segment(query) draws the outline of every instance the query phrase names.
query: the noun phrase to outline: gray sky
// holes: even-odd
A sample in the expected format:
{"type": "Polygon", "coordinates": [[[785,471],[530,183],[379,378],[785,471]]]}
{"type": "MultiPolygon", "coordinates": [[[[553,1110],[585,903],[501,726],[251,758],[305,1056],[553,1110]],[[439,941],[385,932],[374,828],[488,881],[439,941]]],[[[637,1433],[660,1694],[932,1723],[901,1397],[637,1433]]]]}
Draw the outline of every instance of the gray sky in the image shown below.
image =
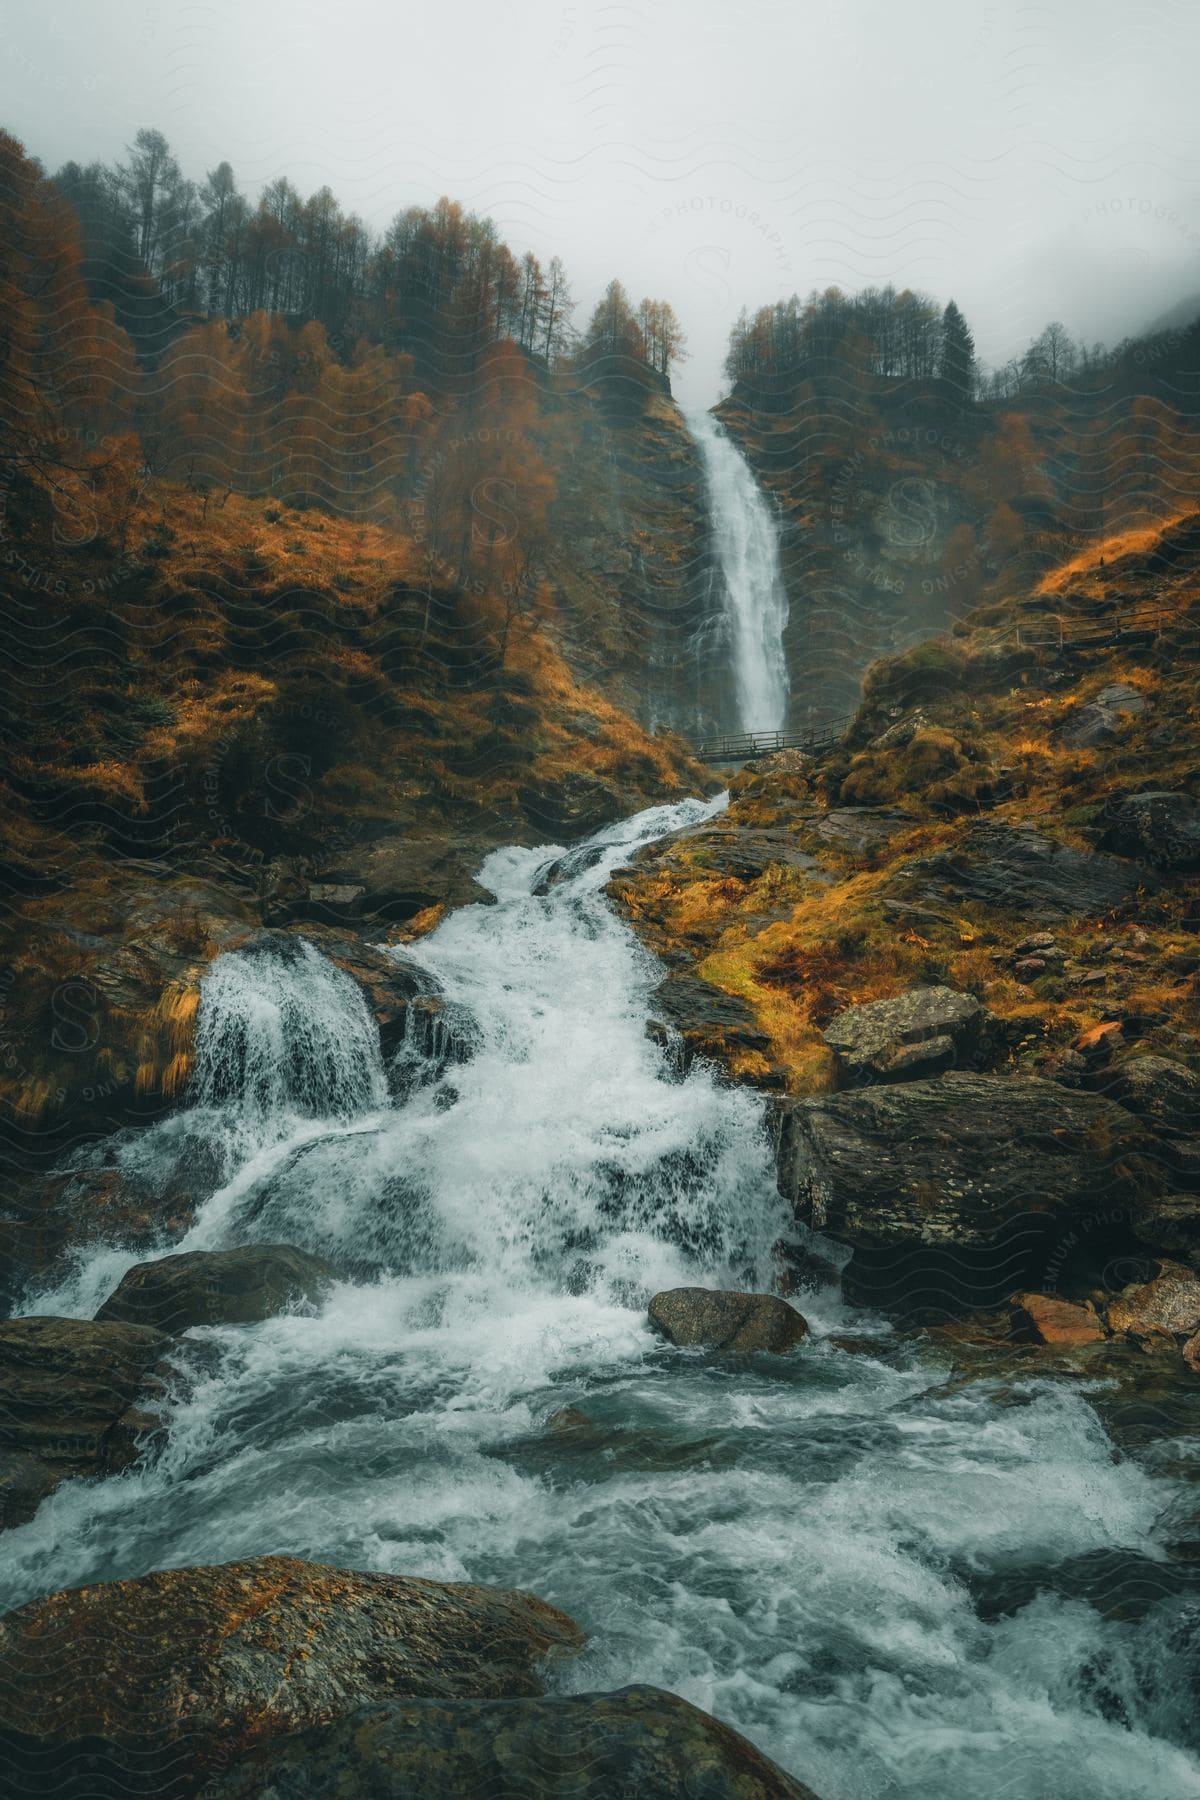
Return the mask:
{"type": "Polygon", "coordinates": [[[32,0],[0,8],[0,121],[52,170],[69,158],[115,160],[140,125],[159,126],[193,178],[227,157],[247,192],[284,173],[306,193],[327,182],[345,205],[380,227],[401,207],[447,194],[495,218],[513,249],[564,256],[583,312],[614,273],[632,293],[671,299],[693,350],[674,385],[686,405],[716,398],[729,324],[739,310],[834,282],[850,290],[891,279],[960,302],[988,362],[1004,360],[1056,316],[1076,335],[1113,340],[1200,289],[1200,143],[1195,132],[1200,9],[1192,0],[1160,0],[1144,11],[1123,0],[1059,0],[1024,6],[968,0],[851,0],[841,5],[770,0],[638,0],[637,4],[562,5],[556,0],[339,0],[210,0],[172,5],[163,0],[32,0]]]}

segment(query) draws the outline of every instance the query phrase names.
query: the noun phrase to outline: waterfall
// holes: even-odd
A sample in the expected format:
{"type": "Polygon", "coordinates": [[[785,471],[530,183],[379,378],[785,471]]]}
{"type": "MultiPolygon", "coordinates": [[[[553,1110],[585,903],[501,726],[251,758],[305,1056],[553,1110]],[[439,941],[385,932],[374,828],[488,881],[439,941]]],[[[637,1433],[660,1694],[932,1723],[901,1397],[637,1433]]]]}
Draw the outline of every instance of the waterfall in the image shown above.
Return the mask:
{"type": "Polygon", "coordinates": [[[782,639],[789,611],[780,569],[777,527],[769,502],[736,444],[709,412],[689,413],[687,421],[702,454],[717,558],[724,587],[726,616],[731,644],[739,729],[749,732],[767,732],[783,729],[787,705],[788,676],[782,639]]]}
{"type": "Polygon", "coordinates": [[[231,1106],[266,1120],[294,1114],[347,1119],[381,1104],[386,1090],[377,1029],[357,984],[300,937],[280,934],[217,958],[202,984],[197,1029],[192,1097],[201,1107],[231,1106]]]}

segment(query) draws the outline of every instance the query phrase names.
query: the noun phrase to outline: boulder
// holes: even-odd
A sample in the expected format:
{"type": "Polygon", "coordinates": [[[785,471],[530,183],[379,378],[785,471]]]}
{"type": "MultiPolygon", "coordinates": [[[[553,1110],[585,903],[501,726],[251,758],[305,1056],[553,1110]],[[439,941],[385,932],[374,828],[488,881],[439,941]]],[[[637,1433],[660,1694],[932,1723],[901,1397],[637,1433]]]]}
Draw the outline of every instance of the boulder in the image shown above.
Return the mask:
{"type": "Polygon", "coordinates": [[[763,1032],[746,1002],[687,971],[674,972],[661,982],[653,994],[655,1016],[650,1023],[651,1036],[668,1048],[676,1036],[682,1049],[682,1064],[686,1068],[697,1055],[722,1062],[738,1054],[755,1053],[763,1057],[770,1047],[770,1038],[763,1032]]]}
{"type": "Polygon", "coordinates": [[[822,1034],[834,1056],[841,1085],[848,1086],[913,1079],[940,1073],[953,1066],[978,1065],[990,1054],[996,1038],[996,1020],[974,996],[942,986],[918,988],[895,998],[853,1006],[838,1014],[822,1034]]]}
{"type": "Polygon", "coordinates": [[[250,1742],[323,1724],[378,1700],[417,1697],[442,1701],[537,1695],[542,1691],[535,1665],[547,1654],[579,1649],[583,1634],[565,1614],[526,1593],[345,1570],[279,1555],[215,1566],[172,1569],[66,1591],[29,1604],[0,1620],[0,1730],[17,1791],[78,1791],[67,1784],[91,1776],[87,1791],[182,1796],[199,1792],[210,1777],[240,1760],[250,1742]]]}
{"type": "Polygon", "coordinates": [[[966,901],[1035,918],[1097,917],[1131,901],[1141,890],[1157,886],[1150,872],[1110,856],[1079,850],[1052,840],[1030,827],[1018,828],[991,822],[967,826],[960,832],[954,848],[907,864],[896,873],[894,898],[909,900],[951,900],[956,906],[966,901]]]}
{"type": "Polygon", "coordinates": [[[1105,1335],[1103,1323],[1090,1306],[1076,1304],[1045,1294],[1026,1293],[1013,1296],[1011,1303],[1011,1329],[1014,1336],[1020,1339],[1070,1346],[1101,1340],[1105,1335]]]}
{"type": "Polygon", "coordinates": [[[391,1701],[360,1709],[331,1724],[258,1745],[210,1789],[214,1800],[251,1800],[269,1794],[275,1800],[331,1800],[340,1795],[362,1796],[362,1800],[451,1800],[455,1796],[543,1796],[560,1800],[602,1800],[603,1796],[634,1795],[659,1800],[817,1800],[811,1791],[771,1762],[740,1735],[674,1694],[646,1686],[633,1686],[611,1693],[553,1696],[535,1700],[391,1701]]]}
{"type": "Polygon", "coordinates": [[[193,1141],[189,1155],[165,1178],[159,1169],[152,1180],[130,1168],[103,1167],[56,1170],[13,1176],[6,1201],[8,1217],[0,1221],[0,1299],[10,1311],[28,1289],[46,1284],[69,1250],[77,1246],[106,1244],[134,1251],[152,1251],[182,1235],[191,1223],[198,1200],[220,1184],[216,1161],[207,1166],[203,1146],[193,1141]]]}
{"type": "MultiPolygon", "coordinates": [[[[451,833],[421,832],[391,833],[357,847],[337,864],[321,871],[317,889],[355,887],[362,891],[352,905],[356,917],[402,922],[435,905],[491,904],[495,898],[474,879],[489,846],[473,844],[464,850],[461,838],[451,833]]],[[[300,920],[328,921],[330,914],[327,904],[291,896],[268,915],[271,924],[281,925],[300,920]]]]}
{"type": "Polygon", "coordinates": [[[1000,1305],[1016,1288],[1038,1290],[1052,1245],[1066,1237],[1096,1241],[1112,1220],[1166,1185],[1157,1142],[1140,1120],[1112,1102],[1044,1080],[953,1071],[937,1079],[885,1085],[828,1096],[771,1098],[769,1115],[776,1135],[780,1186],[802,1223],[851,1245],[855,1253],[842,1275],[850,1294],[868,1304],[891,1309],[946,1312],[1000,1305]]]}
{"type": "Polygon", "coordinates": [[[1115,797],[1106,805],[1103,847],[1127,856],[1142,858],[1157,868],[1169,872],[1193,871],[1200,868],[1200,802],[1187,793],[1155,790],[1115,797]]]}
{"type": "Polygon", "coordinates": [[[25,1523],[34,1516],[43,1499],[58,1485],[59,1478],[46,1462],[18,1451],[0,1450],[0,1530],[25,1523]]]}
{"type": "MultiPolygon", "coordinates": [[[[123,1469],[136,1457],[138,1435],[154,1424],[154,1418],[135,1403],[152,1397],[159,1387],[154,1371],[171,1343],[165,1334],[145,1326],[113,1322],[100,1323],[52,1317],[25,1317],[0,1323],[0,1453],[33,1458],[47,1471],[52,1484],[67,1477],[102,1475],[123,1469]]],[[[16,1489],[27,1493],[37,1486],[33,1472],[20,1465],[10,1465],[16,1489]]]]}
{"type": "Polygon", "coordinates": [[[570,842],[587,836],[622,817],[630,809],[623,790],[614,783],[586,773],[571,771],[558,775],[532,779],[519,786],[517,797],[518,803],[527,820],[542,838],[555,842],[570,842]]]}
{"type": "Polygon", "coordinates": [[[1145,698],[1139,691],[1124,684],[1111,684],[1098,693],[1092,701],[1076,708],[1064,725],[1060,734],[1062,743],[1072,748],[1091,748],[1112,740],[1117,735],[1120,719],[1125,716],[1137,716],[1145,712],[1145,698]]]}
{"type": "Polygon", "coordinates": [[[1200,1268],[1200,1196],[1192,1194],[1166,1194],[1150,1200],[1134,1212],[1131,1223],[1134,1235],[1142,1242],[1167,1253],[1174,1259],[1186,1261],[1200,1268]]]}
{"type": "Polygon", "coordinates": [[[651,1321],[672,1344],[681,1347],[701,1346],[736,1352],[767,1351],[781,1353],[805,1339],[808,1329],[805,1319],[785,1301],[772,1295],[687,1287],[660,1292],[651,1299],[648,1310],[651,1321]]]}
{"type": "Polygon", "coordinates": [[[1171,1137],[1191,1135],[1200,1127],[1200,1076],[1185,1065],[1159,1055],[1138,1055],[1094,1077],[1095,1088],[1149,1123],[1156,1131],[1171,1137]]]}
{"type": "Polygon", "coordinates": [[[316,1302],[336,1277],[334,1268],[322,1258],[287,1244],[245,1246],[217,1251],[193,1251],[142,1263],[130,1269],[96,1314],[96,1320],[148,1326],[176,1335],[194,1326],[252,1323],[265,1319],[300,1301],[316,1302]]]}
{"type": "Polygon", "coordinates": [[[1107,1313],[1110,1329],[1140,1336],[1166,1334],[1191,1337],[1200,1327],[1200,1277],[1192,1268],[1172,1262],[1163,1262],[1158,1274],[1148,1282],[1128,1286],[1108,1304],[1107,1313]]]}

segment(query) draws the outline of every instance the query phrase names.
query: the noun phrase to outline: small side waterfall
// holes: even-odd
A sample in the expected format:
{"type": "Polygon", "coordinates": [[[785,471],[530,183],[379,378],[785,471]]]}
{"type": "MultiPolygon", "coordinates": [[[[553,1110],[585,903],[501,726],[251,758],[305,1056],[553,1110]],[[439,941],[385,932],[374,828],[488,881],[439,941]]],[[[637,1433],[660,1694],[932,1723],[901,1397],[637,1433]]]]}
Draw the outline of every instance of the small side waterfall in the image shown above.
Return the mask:
{"type": "Polygon", "coordinates": [[[689,413],[688,424],[702,453],[718,561],[725,589],[725,603],[731,641],[739,729],[762,733],[783,728],[788,696],[788,677],[782,639],[789,611],[780,569],[777,531],[770,505],[738,447],[709,412],[689,413]]]}
{"type": "Polygon", "coordinates": [[[201,1107],[231,1106],[269,1120],[285,1114],[346,1120],[382,1104],[387,1095],[378,1032],[357,985],[302,938],[285,936],[218,957],[203,982],[197,1033],[192,1098],[201,1107]]]}

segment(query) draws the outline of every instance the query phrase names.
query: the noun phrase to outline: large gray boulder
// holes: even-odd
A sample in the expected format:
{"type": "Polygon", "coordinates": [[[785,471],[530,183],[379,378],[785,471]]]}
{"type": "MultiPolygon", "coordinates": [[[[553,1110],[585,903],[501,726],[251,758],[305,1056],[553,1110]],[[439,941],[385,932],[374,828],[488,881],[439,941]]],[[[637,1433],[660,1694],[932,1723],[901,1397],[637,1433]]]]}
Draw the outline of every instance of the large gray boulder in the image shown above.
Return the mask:
{"type": "Polygon", "coordinates": [[[1068,1252],[1101,1251],[1107,1236],[1132,1237],[1128,1220],[1170,1180],[1158,1139],[1135,1115],[1103,1098],[1036,1078],[1006,1078],[956,1071],[934,1079],[811,1098],[778,1098],[769,1102],[777,1139],[780,1186],[802,1223],[853,1247],[854,1254],[843,1273],[849,1293],[865,1302],[903,1311],[947,1313],[998,1304],[1016,1289],[1040,1290],[1052,1274],[1057,1280],[1068,1252]]]}
{"type": "Polygon", "coordinates": [[[853,1006],[838,1014],[822,1034],[834,1055],[841,1086],[912,1080],[934,1075],[954,1067],[978,1067],[990,1054],[996,1040],[996,1021],[975,996],[942,986],[921,987],[894,998],[853,1006]]]}
{"type": "Polygon", "coordinates": [[[688,1287],[659,1292],[651,1299],[648,1310],[652,1323],[677,1347],[701,1346],[736,1352],[767,1351],[780,1354],[806,1338],[808,1327],[803,1317],[782,1298],[771,1295],[688,1287]]]}
{"type": "Polygon", "coordinates": [[[1007,1078],[956,1071],[939,1079],[820,1097],[771,1101],[778,1133],[781,1182],[803,1223],[851,1243],[901,1247],[920,1243],[987,1244],[1002,1224],[1037,1214],[1083,1219],[1106,1204],[1133,1202],[1154,1182],[1154,1139],[1133,1115],[1104,1099],[1036,1078],[1007,1078]]]}
{"type": "Polygon", "coordinates": [[[647,1686],[632,1686],[616,1692],[501,1701],[392,1701],[361,1709],[334,1723],[257,1746],[211,1789],[215,1800],[326,1800],[351,1794],[364,1800],[467,1800],[468,1796],[538,1797],[542,1800],[607,1800],[620,1795],[666,1800],[817,1800],[812,1790],[785,1773],[737,1733],[675,1695],[647,1686]]]}
{"type": "Polygon", "coordinates": [[[195,1326],[252,1323],[268,1318],[299,1302],[316,1303],[337,1275],[325,1259],[284,1243],[246,1246],[217,1251],[193,1251],[142,1263],[130,1269],[96,1314],[96,1320],[141,1325],[176,1334],[195,1326]]]}
{"type": "Polygon", "coordinates": [[[369,1702],[412,1696],[443,1701],[538,1695],[542,1690],[536,1667],[545,1656],[581,1648],[583,1634],[567,1616],[528,1593],[346,1570],[276,1555],[221,1565],[173,1569],[62,1592],[22,1607],[0,1621],[0,1733],[14,1791],[190,1796],[242,1758],[250,1743],[336,1720],[369,1702]]]}

